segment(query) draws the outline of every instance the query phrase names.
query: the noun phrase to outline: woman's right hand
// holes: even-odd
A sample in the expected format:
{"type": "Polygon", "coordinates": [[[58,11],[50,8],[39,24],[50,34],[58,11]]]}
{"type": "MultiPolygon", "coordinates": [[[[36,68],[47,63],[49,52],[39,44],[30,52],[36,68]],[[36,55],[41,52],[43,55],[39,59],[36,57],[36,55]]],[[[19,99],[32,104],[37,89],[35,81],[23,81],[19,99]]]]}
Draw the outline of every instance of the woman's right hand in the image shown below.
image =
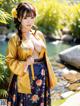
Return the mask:
{"type": "Polygon", "coordinates": [[[24,65],[24,72],[26,72],[29,65],[33,64],[34,62],[34,58],[30,57],[29,56],[26,60],[26,61],[24,65]]]}
{"type": "Polygon", "coordinates": [[[26,59],[27,65],[30,65],[34,63],[34,58],[33,57],[29,57],[26,59]]]}
{"type": "Polygon", "coordinates": [[[28,65],[30,65],[34,63],[34,58],[30,57],[28,57],[25,62],[24,67],[24,72],[26,72],[28,67],[28,65]]]}

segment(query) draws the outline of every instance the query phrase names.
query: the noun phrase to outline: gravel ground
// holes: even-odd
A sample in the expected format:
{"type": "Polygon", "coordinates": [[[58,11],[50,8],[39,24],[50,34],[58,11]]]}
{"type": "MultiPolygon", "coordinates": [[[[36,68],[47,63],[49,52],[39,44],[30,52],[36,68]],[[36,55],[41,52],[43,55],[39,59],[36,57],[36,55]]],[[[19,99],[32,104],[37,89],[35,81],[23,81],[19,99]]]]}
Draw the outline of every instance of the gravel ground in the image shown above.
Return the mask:
{"type": "MultiPolygon", "coordinates": [[[[67,86],[67,84],[70,82],[68,80],[64,79],[63,75],[63,71],[66,72],[72,70],[67,68],[67,67],[60,63],[53,63],[53,69],[56,75],[57,79],[57,84],[53,90],[51,91],[52,97],[52,99],[53,101],[58,100],[62,98],[61,95],[61,94],[66,92],[69,91],[70,91],[67,86]]],[[[75,71],[76,71],[76,70],[75,69],[75,71]]]]}

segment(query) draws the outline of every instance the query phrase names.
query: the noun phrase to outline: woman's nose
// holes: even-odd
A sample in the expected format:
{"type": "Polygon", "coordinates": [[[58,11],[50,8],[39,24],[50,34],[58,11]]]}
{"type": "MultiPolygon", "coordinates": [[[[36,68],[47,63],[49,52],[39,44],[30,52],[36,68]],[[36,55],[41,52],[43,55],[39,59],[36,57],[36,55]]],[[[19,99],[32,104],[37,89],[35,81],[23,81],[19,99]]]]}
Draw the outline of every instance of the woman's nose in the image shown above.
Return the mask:
{"type": "Polygon", "coordinates": [[[27,25],[28,24],[32,24],[34,22],[32,21],[28,21],[27,25]]]}

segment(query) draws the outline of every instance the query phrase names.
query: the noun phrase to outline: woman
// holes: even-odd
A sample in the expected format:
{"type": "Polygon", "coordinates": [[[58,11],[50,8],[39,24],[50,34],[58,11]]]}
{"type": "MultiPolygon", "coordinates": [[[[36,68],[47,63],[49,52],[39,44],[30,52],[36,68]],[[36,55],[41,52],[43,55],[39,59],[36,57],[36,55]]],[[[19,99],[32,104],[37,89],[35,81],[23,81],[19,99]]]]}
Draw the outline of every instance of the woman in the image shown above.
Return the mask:
{"type": "Polygon", "coordinates": [[[8,46],[5,60],[7,65],[11,71],[13,75],[11,82],[9,86],[8,92],[7,105],[10,106],[51,106],[51,100],[50,89],[53,89],[55,85],[56,81],[56,79],[53,70],[51,69],[51,65],[47,56],[45,41],[43,35],[38,31],[34,32],[36,31],[32,30],[32,26],[34,25],[34,21],[36,16],[36,11],[34,7],[29,3],[28,3],[22,2],[24,3],[19,3],[17,7],[12,10],[12,14],[14,18],[15,26],[16,24],[17,31],[10,39],[8,43],[8,46]]]}

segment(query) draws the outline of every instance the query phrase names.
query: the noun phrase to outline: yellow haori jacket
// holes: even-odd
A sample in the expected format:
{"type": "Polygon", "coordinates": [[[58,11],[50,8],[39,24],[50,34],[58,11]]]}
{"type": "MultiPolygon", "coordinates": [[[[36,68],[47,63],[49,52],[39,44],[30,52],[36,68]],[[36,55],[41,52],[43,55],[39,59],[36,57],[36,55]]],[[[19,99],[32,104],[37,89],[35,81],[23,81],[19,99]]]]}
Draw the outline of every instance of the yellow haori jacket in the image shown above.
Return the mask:
{"type": "MultiPolygon", "coordinates": [[[[26,60],[27,57],[32,55],[32,51],[31,49],[27,49],[27,50],[22,48],[19,44],[20,39],[17,34],[16,32],[14,35],[14,36],[11,37],[8,43],[8,47],[7,48],[5,61],[8,67],[12,73],[14,76],[14,74],[17,75],[17,83],[18,91],[19,93],[23,93],[30,94],[31,92],[31,87],[30,82],[29,73],[27,70],[25,74],[24,69],[24,64],[26,60]]],[[[45,57],[44,58],[46,62],[47,67],[49,75],[50,84],[50,88],[53,89],[55,87],[57,80],[56,82],[56,78],[53,70],[51,64],[47,55],[47,52],[45,48],[42,48],[40,54],[39,53],[39,58],[45,57]]],[[[35,79],[33,65],[31,65],[32,76],[33,80],[35,79]]],[[[43,40],[44,41],[43,35],[40,35],[40,33],[36,33],[40,36],[35,36],[43,40]]]]}

